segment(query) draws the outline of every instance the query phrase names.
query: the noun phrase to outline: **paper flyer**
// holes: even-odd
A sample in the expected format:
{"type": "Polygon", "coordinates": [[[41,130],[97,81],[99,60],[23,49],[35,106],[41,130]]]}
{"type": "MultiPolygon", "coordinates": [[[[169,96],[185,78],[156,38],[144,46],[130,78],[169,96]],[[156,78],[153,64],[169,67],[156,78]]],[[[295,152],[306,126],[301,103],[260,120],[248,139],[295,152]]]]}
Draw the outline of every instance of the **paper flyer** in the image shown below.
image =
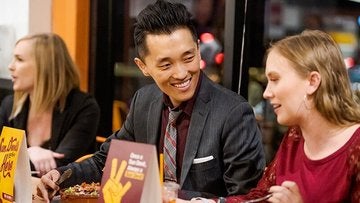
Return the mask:
{"type": "Polygon", "coordinates": [[[17,129],[4,126],[0,137],[0,202],[5,203],[22,202],[26,203],[32,201],[32,188],[31,181],[30,166],[25,137],[25,131],[17,129]]]}
{"type": "Polygon", "coordinates": [[[154,145],[118,140],[112,140],[107,158],[101,183],[100,198],[100,202],[106,203],[117,202],[121,203],[132,202],[149,203],[147,202],[162,203],[161,194],[161,189],[159,175],[159,168],[157,160],[156,149],[154,145]]]}

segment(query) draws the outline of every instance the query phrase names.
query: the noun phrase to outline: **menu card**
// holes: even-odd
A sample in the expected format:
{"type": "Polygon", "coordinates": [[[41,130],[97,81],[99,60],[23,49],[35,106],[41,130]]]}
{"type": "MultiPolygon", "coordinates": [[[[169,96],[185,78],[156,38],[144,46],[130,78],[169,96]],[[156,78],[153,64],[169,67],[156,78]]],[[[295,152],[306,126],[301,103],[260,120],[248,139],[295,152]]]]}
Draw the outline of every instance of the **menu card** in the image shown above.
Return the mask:
{"type": "Polygon", "coordinates": [[[159,170],[157,160],[156,149],[154,145],[118,140],[112,139],[105,166],[101,183],[100,198],[100,202],[108,203],[117,202],[135,202],[146,203],[151,202],[158,203],[162,203],[161,195],[161,191],[159,175],[159,170]]]}
{"type": "Polygon", "coordinates": [[[21,202],[27,203],[32,201],[32,189],[29,158],[28,156],[24,130],[17,129],[4,126],[0,138],[0,202],[6,203],[21,202]]]}

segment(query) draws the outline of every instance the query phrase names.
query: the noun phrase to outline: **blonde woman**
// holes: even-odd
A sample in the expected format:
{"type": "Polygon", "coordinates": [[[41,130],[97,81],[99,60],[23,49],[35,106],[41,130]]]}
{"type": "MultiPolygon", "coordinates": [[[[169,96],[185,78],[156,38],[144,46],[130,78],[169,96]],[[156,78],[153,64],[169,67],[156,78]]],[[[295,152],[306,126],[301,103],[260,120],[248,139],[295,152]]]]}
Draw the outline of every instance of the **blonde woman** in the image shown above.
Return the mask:
{"type": "Polygon", "coordinates": [[[76,68],[69,54],[66,46],[63,40],[58,35],[45,33],[26,36],[17,41],[13,54],[13,59],[9,66],[12,78],[14,94],[6,97],[3,101],[0,107],[0,130],[3,126],[7,126],[26,130],[28,150],[32,169],[38,171],[40,176],[52,169],[58,166],[66,165],[84,154],[95,152],[96,133],[99,120],[100,112],[97,102],[93,97],[79,90],[79,76],[76,68]]]}

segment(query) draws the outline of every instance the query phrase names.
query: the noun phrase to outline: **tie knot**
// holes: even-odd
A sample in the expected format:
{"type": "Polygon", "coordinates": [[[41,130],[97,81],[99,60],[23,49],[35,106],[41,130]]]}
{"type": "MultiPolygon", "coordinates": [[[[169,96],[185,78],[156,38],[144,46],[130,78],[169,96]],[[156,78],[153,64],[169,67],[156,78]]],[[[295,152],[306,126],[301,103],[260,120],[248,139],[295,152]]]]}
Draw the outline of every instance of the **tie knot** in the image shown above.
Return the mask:
{"type": "Polygon", "coordinates": [[[174,123],[179,116],[182,112],[182,110],[171,110],[170,108],[169,117],[169,123],[174,123]]]}

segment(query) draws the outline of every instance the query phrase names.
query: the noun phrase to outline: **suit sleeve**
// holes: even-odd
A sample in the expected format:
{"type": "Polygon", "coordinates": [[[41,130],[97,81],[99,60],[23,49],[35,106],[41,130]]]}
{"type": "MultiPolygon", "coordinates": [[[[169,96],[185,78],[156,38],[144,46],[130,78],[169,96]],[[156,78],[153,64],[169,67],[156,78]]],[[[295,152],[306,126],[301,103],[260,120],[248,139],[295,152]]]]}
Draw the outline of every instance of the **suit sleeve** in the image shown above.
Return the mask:
{"type": "MultiPolygon", "coordinates": [[[[102,177],[103,172],[102,172],[105,165],[107,156],[110,147],[111,139],[129,140],[133,140],[133,131],[132,127],[133,127],[132,121],[133,115],[134,110],[131,108],[122,128],[119,131],[115,132],[107,138],[105,142],[101,145],[99,151],[96,152],[92,157],[85,160],[79,163],[74,162],[62,167],[56,169],[62,173],[69,168],[73,170],[72,176],[61,185],[59,186],[62,188],[68,187],[76,184],[80,184],[83,182],[100,182],[102,177]]],[[[135,100],[137,93],[136,93],[132,102],[131,107],[132,107],[136,99],[135,100]]]]}
{"type": "Polygon", "coordinates": [[[265,157],[261,138],[261,134],[254,116],[251,106],[246,102],[242,102],[232,110],[227,117],[227,120],[224,129],[222,140],[224,144],[223,145],[224,167],[225,167],[224,174],[224,179],[228,194],[230,195],[237,194],[246,194],[252,188],[256,186],[262,174],[265,167],[265,157]]]}

